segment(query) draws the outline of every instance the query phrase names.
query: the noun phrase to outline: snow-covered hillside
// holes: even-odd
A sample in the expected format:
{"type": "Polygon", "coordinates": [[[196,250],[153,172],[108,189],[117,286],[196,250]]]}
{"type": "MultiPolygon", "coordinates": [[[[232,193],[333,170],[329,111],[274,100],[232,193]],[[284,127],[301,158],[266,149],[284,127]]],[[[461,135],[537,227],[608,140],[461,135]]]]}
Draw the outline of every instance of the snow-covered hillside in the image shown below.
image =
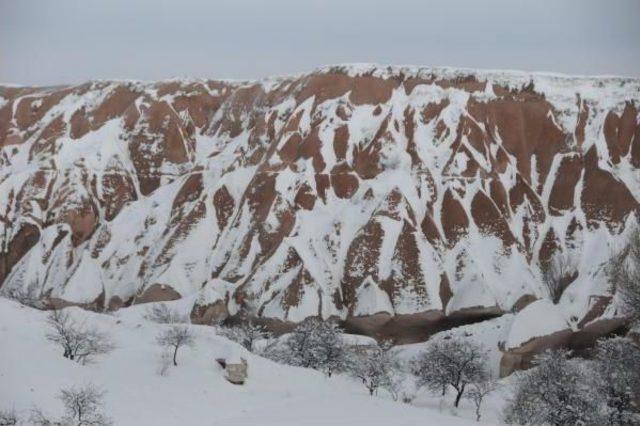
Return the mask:
{"type": "MultiPolygon", "coordinates": [[[[105,391],[104,409],[117,425],[269,425],[343,425],[347,426],[404,425],[455,425],[476,424],[471,407],[463,405],[456,416],[448,414],[452,408],[445,403],[441,408],[434,401],[422,399],[422,403],[431,407],[419,407],[392,401],[382,391],[379,397],[370,397],[361,383],[344,375],[328,378],[316,371],[280,365],[247,352],[240,346],[215,334],[212,327],[191,325],[196,337],[195,347],[181,349],[178,367],[170,367],[167,376],[158,375],[160,348],[154,340],[165,326],[144,320],[144,308],[124,309],[113,315],[97,314],[74,308],[67,308],[74,317],[111,335],[117,347],[114,351],[97,359],[95,363],[84,366],[64,358],[58,347],[46,340],[46,313],[0,298],[0,340],[3,346],[0,352],[0,410],[14,410],[25,419],[35,406],[54,418],[62,413],[62,404],[56,397],[61,388],[90,383],[105,391]],[[248,360],[249,377],[244,386],[232,385],[224,379],[224,373],[214,359],[241,356],[248,360]]],[[[487,420],[496,419],[495,406],[490,403],[485,414],[487,420]]]]}
{"type": "Polygon", "coordinates": [[[512,331],[501,344],[507,355],[505,373],[527,361],[521,357],[551,344],[573,344],[577,333],[602,334],[618,328],[616,303],[606,277],[606,261],[623,243],[638,214],[640,191],[640,80],[629,78],[594,78],[512,72],[356,65],[324,68],[302,75],[245,82],[185,80],[154,82],[99,81],[73,86],[43,88],[0,87],[0,291],[27,290],[54,305],[78,305],[101,311],[144,302],[185,298],[194,301],[191,317],[196,323],[213,323],[241,313],[286,325],[311,316],[338,317],[360,332],[407,341],[420,341],[440,329],[515,312],[512,331]],[[539,267],[559,258],[565,263],[562,294],[551,304],[539,267]],[[540,325],[531,320],[541,315],[550,318],[540,325]],[[553,342],[531,340],[554,335],[553,342]]]}

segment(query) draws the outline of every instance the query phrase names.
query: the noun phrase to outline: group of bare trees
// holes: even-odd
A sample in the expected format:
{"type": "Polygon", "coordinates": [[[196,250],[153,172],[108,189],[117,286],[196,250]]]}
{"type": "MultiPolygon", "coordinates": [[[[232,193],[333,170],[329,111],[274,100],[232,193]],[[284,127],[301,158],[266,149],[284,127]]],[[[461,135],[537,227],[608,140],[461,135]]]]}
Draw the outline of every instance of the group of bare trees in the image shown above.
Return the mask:
{"type": "MultiPolygon", "coordinates": [[[[47,316],[47,326],[46,339],[60,347],[63,357],[83,365],[93,362],[97,357],[107,354],[116,347],[110,335],[87,323],[78,319],[73,312],[66,309],[54,309],[47,316]]],[[[64,407],[64,415],[58,419],[48,416],[39,408],[33,408],[27,423],[23,422],[14,411],[0,411],[0,426],[13,426],[21,424],[44,426],[107,426],[113,423],[102,411],[104,392],[89,383],[88,385],[63,389],[58,396],[64,407]]],[[[157,304],[150,308],[146,314],[147,319],[166,325],[165,329],[155,338],[159,345],[171,351],[173,364],[177,366],[177,356],[180,348],[193,345],[195,340],[189,326],[178,322],[185,321],[184,317],[171,310],[164,304],[157,304]]]]}
{"type": "Polygon", "coordinates": [[[372,343],[357,345],[347,345],[336,323],[315,318],[309,318],[301,323],[290,333],[281,339],[271,342],[261,354],[280,363],[315,369],[323,372],[329,377],[336,372],[345,373],[361,381],[371,396],[375,395],[379,389],[386,389],[393,398],[409,402],[415,397],[415,393],[408,392],[404,387],[410,382],[415,382],[418,386],[444,393],[450,388],[455,390],[454,405],[457,407],[464,396],[475,404],[477,417],[479,420],[481,405],[485,397],[495,389],[495,383],[491,378],[487,368],[488,362],[486,353],[481,346],[461,337],[443,338],[428,344],[425,350],[417,359],[407,363],[401,361],[396,355],[390,342],[372,343]]]}
{"type": "MultiPolygon", "coordinates": [[[[62,310],[53,310],[48,314],[47,321],[49,329],[46,335],[47,340],[58,345],[62,349],[64,357],[82,364],[91,363],[97,356],[106,354],[113,350],[115,346],[110,336],[94,327],[81,323],[74,319],[68,311],[62,310]]],[[[156,337],[156,341],[160,346],[171,350],[173,365],[177,366],[177,357],[179,349],[186,346],[193,346],[195,339],[188,325],[176,323],[185,319],[169,309],[163,304],[158,304],[148,311],[148,318],[160,323],[169,325],[156,337]]]]}
{"type": "MultiPolygon", "coordinates": [[[[234,326],[221,327],[220,334],[240,344],[249,351],[259,353],[281,363],[319,370],[330,377],[337,372],[348,374],[362,382],[371,396],[385,388],[397,399],[403,380],[401,374],[410,374],[418,386],[446,395],[449,390],[453,390],[453,405],[457,408],[464,397],[475,406],[476,419],[480,420],[483,401],[497,386],[487,369],[488,359],[483,347],[467,339],[451,336],[428,342],[424,351],[403,370],[389,343],[357,345],[347,345],[336,322],[311,318],[304,321],[282,339],[274,339],[265,328],[250,321],[234,326]],[[257,341],[271,341],[263,349],[256,348],[257,341]]],[[[507,403],[504,419],[509,424],[580,424],[625,425],[640,424],[640,347],[632,339],[619,337],[598,342],[591,360],[572,358],[569,352],[562,350],[548,352],[536,357],[533,369],[517,374],[514,380],[514,397],[507,403]]],[[[68,310],[53,310],[48,314],[46,339],[60,347],[63,357],[84,365],[113,350],[115,346],[110,336],[97,328],[79,320],[68,310]]],[[[635,231],[625,249],[612,258],[607,269],[612,288],[624,313],[634,321],[640,320],[640,231],[635,231]]],[[[109,425],[112,421],[102,413],[103,392],[91,385],[61,390],[59,397],[66,409],[62,418],[51,419],[35,408],[30,418],[31,425],[109,425]]],[[[178,355],[181,348],[195,345],[195,337],[186,318],[161,303],[152,305],[147,311],[146,318],[162,325],[163,329],[156,338],[158,345],[167,349],[174,366],[178,365],[178,355]]],[[[541,266],[542,279],[552,303],[558,303],[573,272],[565,256],[556,255],[541,266]]],[[[18,425],[20,419],[13,412],[1,411],[0,426],[18,425]]],[[[11,293],[15,299],[31,304],[34,298],[28,293],[11,293]]]]}
{"type": "Polygon", "coordinates": [[[562,425],[640,425],[640,368],[640,347],[630,339],[619,337],[598,342],[594,358],[590,360],[570,357],[571,353],[565,350],[558,350],[546,352],[536,357],[533,368],[516,374],[514,395],[507,405],[505,412],[505,421],[510,424],[533,425],[543,424],[562,425]]]}

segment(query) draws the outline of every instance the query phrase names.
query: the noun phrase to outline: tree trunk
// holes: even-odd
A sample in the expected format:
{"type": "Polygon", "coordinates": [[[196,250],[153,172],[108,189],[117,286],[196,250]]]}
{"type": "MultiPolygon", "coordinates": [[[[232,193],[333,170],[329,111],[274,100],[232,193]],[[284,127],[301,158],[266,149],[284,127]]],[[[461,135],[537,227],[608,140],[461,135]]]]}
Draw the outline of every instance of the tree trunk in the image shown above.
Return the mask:
{"type": "Polygon", "coordinates": [[[173,358],[173,362],[174,366],[177,366],[177,362],[176,360],[178,348],[178,346],[176,346],[174,351],[173,358]]]}
{"type": "Polygon", "coordinates": [[[462,385],[458,391],[455,401],[454,407],[458,407],[460,401],[464,391],[465,387],[465,385],[462,385]]]}

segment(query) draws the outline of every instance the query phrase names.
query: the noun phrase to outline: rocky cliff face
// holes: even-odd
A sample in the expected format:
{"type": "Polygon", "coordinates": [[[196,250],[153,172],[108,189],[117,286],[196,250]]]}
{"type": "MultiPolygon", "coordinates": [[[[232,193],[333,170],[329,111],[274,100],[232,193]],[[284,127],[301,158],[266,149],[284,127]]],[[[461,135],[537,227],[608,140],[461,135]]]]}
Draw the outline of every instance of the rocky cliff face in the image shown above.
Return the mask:
{"type": "MultiPolygon", "coordinates": [[[[528,321],[535,309],[550,318],[537,336],[566,330],[575,331],[596,320],[617,315],[603,266],[638,214],[640,191],[640,79],[578,77],[446,69],[361,66],[327,67],[305,75],[250,82],[211,81],[103,82],[48,88],[0,87],[0,289],[30,288],[52,303],[71,303],[99,309],[115,309],[133,303],[189,297],[194,300],[193,320],[205,322],[242,312],[255,316],[296,322],[313,315],[338,316],[359,326],[379,328],[398,319],[434,321],[521,311],[514,321],[528,321]],[[547,303],[548,294],[541,282],[540,265],[560,255],[567,260],[566,288],[557,304],[547,303]]],[[[506,347],[517,347],[537,335],[515,325],[506,347]]]]}

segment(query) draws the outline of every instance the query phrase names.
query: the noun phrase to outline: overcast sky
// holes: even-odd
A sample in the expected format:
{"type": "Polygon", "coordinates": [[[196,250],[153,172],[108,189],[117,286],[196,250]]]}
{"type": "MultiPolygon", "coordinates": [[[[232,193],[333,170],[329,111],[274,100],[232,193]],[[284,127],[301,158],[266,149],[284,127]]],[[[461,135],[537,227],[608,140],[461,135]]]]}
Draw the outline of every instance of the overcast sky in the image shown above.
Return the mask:
{"type": "Polygon", "coordinates": [[[640,76],[640,0],[467,0],[388,0],[381,2],[374,0],[179,0],[0,0],[0,82],[28,84],[68,83],[100,78],[158,79],[179,76],[215,78],[250,78],[307,71],[324,64],[362,62],[534,70],[581,74],[611,74],[640,76]]]}

